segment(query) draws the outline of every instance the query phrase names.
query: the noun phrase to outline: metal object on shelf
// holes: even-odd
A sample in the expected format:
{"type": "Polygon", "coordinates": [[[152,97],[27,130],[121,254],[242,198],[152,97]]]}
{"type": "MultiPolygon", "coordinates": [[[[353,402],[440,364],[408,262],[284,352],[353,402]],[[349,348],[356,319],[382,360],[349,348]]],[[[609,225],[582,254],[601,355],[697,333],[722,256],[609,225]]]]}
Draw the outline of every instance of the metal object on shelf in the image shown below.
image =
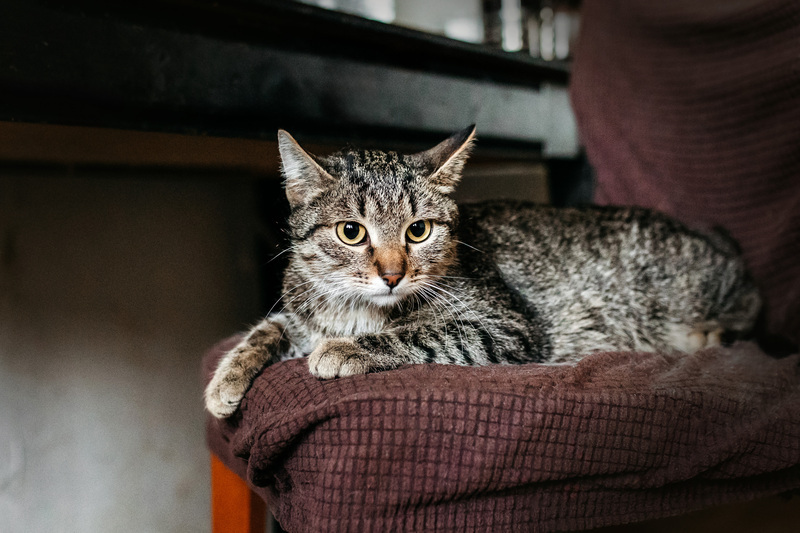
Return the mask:
{"type": "Polygon", "coordinates": [[[525,25],[529,55],[548,61],[565,61],[571,59],[577,40],[580,23],[579,2],[571,0],[523,0],[523,7],[527,18],[525,25]]]}

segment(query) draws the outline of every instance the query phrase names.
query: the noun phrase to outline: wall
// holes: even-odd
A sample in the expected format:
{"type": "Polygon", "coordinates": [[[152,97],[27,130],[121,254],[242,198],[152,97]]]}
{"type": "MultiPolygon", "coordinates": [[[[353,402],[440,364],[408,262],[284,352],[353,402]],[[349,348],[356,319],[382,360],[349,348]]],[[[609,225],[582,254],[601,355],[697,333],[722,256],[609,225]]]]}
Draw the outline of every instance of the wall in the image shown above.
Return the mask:
{"type": "Polygon", "coordinates": [[[0,169],[0,527],[1,532],[63,531],[180,532],[209,530],[208,458],[204,442],[200,356],[213,342],[240,329],[256,317],[255,265],[252,256],[253,225],[249,182],[211,173],[198,177],[131,170],[101,171],[39,170],[24,167],[0,169]]]}

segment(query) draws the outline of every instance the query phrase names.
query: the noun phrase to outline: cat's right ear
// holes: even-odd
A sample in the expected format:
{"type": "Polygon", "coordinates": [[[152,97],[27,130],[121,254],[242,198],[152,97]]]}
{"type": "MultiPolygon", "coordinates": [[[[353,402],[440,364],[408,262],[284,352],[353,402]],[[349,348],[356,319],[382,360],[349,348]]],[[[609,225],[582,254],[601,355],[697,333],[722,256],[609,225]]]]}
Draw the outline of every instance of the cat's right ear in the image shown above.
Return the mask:
{"type": "Polygon", "coordinates": [[[287,199],[292,208],[308,204],[327,189],[335,179],[321,167],[314,158],[301,147],[289,133],[284,130],[278,130],[278,143],[287,199]]]}

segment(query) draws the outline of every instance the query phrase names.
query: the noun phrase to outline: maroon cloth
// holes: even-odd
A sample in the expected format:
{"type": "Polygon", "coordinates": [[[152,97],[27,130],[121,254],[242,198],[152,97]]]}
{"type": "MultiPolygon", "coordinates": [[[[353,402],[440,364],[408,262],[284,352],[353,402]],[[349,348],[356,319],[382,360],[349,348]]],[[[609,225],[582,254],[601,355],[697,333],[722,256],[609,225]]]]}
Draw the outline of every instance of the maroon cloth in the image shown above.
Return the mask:
{"type": "Polygon", "coordinates": [[[571,93],[579,132],[597,176],[596,202],[639,205],[660,209],[693,225],[725,227],[741,244],[748,263],[766,299],[768,329],[800,343],[800,2],[793,0],[672,0],[668,1],[586,0],[582,8],[582,31],[573,70],[571,93]]]}
{"type": "MultiPolygon", "coordinates": [[[[243,401],[241,411],[228,421],[208,420],[208,446],[271,503],[278,521],[289,531],[552,531],[581,529],[674,515],[711,505],[747,500],[800,487],[800,355],[774,360],[749,343],[740,343],[732,348],[710,349],[691,356],[625,353],[594,354],[575,366],[465,367],[417,364],[391,371],[321,382],[309,374],[305,359],[282,362],[264,370],[243,401]]],[[[211,351],[204,361],[208,377],[221,354],[235,342],[235,338],[211,351]]]]}

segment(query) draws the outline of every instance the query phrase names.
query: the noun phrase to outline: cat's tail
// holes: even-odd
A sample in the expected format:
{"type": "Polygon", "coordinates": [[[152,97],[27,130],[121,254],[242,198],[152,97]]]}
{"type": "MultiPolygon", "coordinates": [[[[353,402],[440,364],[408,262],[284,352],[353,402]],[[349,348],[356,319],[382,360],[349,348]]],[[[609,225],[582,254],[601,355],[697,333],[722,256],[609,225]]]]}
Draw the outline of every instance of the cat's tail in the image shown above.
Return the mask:
{"type": "Polygon", "coordinates": [[[741,246],[728,230],[721,226],[714,226],[713,228],[702,232],[713,248],[730,257],[738,257],[742,255],[742,251],[741,246]]]}
{"type": "Polygon", "coordinates": [[[719,317],[720,324],[725,331],[736,334],[738,338],[743,338],[753,333],[762,309],[762,300],[759,292],[753,281],[747,275],[748,279],[744,279],[727,303],[719,317]]]}
{"type": "Polygon", "coordinates": [[[723,337],[726,344],[738,340],[751,340],[757,343],[764,352],[774,357],[781,357],[792,354],[797,353],[800,348],[798,344],[781,335],[768,331],[766,309],[756,285],[749,273],[745,271],[742,261],[742,248],[736,239],[724,227],[716,226],[710,231],[704,233],[713,247],[729,257],[735,257],[740,264],[742,280],[734,296],[728,302],[720,318],[720,323],[723,329],[723,337]]]}
{"type": "Polygon", "coordinates": [[[727,258],[726,263],[719,275],[718,282],[717,310],[718,315],[716,319],[726,335],[735,339],[748,338],[753,335],[762,307],[762,298],[754,280],[746,268],[742,254],[742,250],[737,240],[723,227],[715,226],[712,230],[704,232],[705,237],[713,248],[727,258]]]}

